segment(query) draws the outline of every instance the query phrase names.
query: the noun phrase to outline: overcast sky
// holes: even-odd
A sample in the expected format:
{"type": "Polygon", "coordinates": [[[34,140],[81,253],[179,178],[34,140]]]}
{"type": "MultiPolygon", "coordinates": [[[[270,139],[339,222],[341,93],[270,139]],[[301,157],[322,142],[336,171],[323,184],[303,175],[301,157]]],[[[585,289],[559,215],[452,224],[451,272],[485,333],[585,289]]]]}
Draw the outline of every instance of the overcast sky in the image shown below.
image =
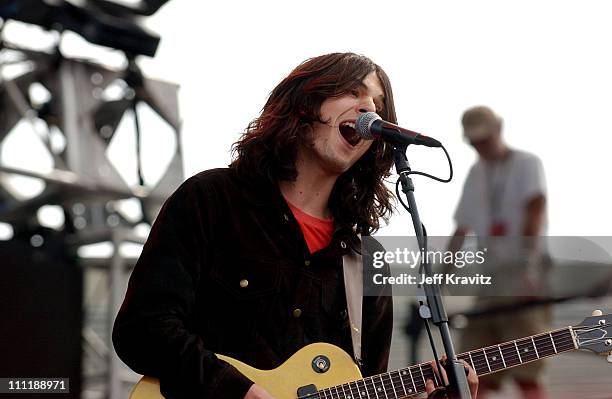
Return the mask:
{"type": "MultiPolygon", "coordinates": [[[[351,51],[367,55],[386,69],[392,81],[400,125],[440,138],[447,146],[457,171],[452,183],[442,184],[418,177],[414,178],[421,215],[431,235],[445,235],[453,231],[452,217],[467,170],[476,158],[472,150],[463,142],[459,120],[466,107],[486,103],[504,118],[506,140],[513,146],[534,152],[542,158],[548,176],[550,235],[609,235],[611,193],[606,175],[611,168],[612,120],[612,54],[610,50],[612,3],[604,1],[524,1],[502,2],[480,1],[378,1],[318,1],[300,2],[272,1],[240,2],[190,2],[172,0],[148,24],[163,37],[157,57],[142,63],[150,73],[180,83],[186,174],[229,163],[228,148],[249,121],[258,114],[270,90],[298,63],[309,57],[335,51],[351,51]]],[[[444,176],[446,171],[442,151],[410,149],[409,156],[413,169],[433,171],[444,176]]],[[[395,218],[389,231],[398,235],[409,230],[407,217],[395,218]]]]}
{"type": "MultiPolygon", "coordinates": [[[[250,121],[257,116],[269,92],[291,69],[306,58],[334,51],[350,51],[367,55],[386,70],[392,81],[400,125],[435,137],[447,145],[457,172],[451,184],[442,184],[415,176],[417,204],[430,235],[448,235],[454,228],[452,217],[466,173],[476,156],[462,139],[459,117],[468,106],[487,104],[504,118],[506,140],[514,147],[531,151],[542,158],[547,176],[551,235],[610,235],[610,192],[607,175],[611,164],[609,152],[612,142],[612,56],[610,50],[612,4],[607,1],[524,1],[502,2],[480,1],[309,1],[201,2],[173,0],[146,22],[149,27],[163,37],[156,58],[139,60],[147,75],[179,83],[185,170],[187,176],[204,169],[225,166],[230,162],[229,148],[250,121]]],[[[447,172],[442,151],[409,149],[411,167],[445,176],[447,172]]],[[[402,212],[381,234],[413,234],[409,218],[402,212]]],[[[162,144],[145,148],[156,158],[164,151],[162,144]]],[[[117,63],[122,57],[109,53],[107,61],[117,63]]],[[[74,45],[75,54],[87,53],[80,45],[74,45]]],[[[147,131],[152,143],[160,133],[147,131]]]]}

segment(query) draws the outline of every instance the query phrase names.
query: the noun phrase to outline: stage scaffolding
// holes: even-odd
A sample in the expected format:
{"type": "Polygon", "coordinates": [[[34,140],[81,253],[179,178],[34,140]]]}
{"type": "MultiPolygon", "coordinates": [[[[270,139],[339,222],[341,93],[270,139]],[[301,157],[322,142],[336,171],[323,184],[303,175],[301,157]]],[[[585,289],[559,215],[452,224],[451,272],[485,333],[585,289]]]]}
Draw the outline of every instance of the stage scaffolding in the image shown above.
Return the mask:
{"type": "MultiPolygon", "coordinates": [[[[126,373],[111,344],[112,323],[124,296],[128,276],[135,261],[134,257],[126,256],[121,249],[124,243],[142,244],[147,236],[137,232],[153,221],[164,201],[183,180],[177,85],[143,76],[133,56],[126,55],[126,68],[114,70],[94,61],[64,58],[58,47],[49,52],[33,51],[3,40],[0,52],[2,80],[0,84],[0,148],[17,126],[32,128],[53,160],[53,169],[47,173],[5,164],[0,155],[0,221],[11,225],[15,232],[34,232],[39,226],[37,211],[45,205],[60,206],[66,218],[60,230],[70,251],[77,256],[78,265],[83,269],[85,287],[83,301],[84,323],[82,331],[82,398],[118,398],[124,396],[127,383],[133,383],[135,374],[126,373]],[[145,104],[171,129],[176,144],[164,172],[157,181],[150,183],[144,180],[141,159],[141,108],[145,104]],[[128,184],[108,157],[107,151],[122,120],[130,115],[136,144],[137,184],[128,184]],[[21,198],[10,184],[10,176],[25,176],[44,183],[44,190],[31,198],[21,198]],[[79,256],[84,245],[110,243],[110,256],[101,258],[79,256]],[[141,211],[135,220],[120,211],[118,204],[127,198],[137,202],[141,211]],[[46,89],[50,97],[42,104],[36,104],[31,95],[33,86],[46,89]],[[21,65],[24,70],[15,77],[5,78],[4,69],[21,65]],[[63,146],[53,145],[52,135],[62,135],[63,146]]],[[[42,244],[35,239],[32,245],[44,245],[44,236],[42,244]]],[[[28,158],[28,149],[24,149],[22,157],[28,158]]]]}

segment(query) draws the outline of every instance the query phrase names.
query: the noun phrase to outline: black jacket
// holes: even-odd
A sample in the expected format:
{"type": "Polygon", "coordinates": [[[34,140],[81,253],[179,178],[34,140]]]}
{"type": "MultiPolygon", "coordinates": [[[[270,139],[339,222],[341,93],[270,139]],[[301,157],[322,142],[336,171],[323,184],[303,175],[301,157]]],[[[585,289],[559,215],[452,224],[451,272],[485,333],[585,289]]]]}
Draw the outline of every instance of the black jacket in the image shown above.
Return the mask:
{"type": "MultiPolygon", "coordinates": [[[[119,357],[136,372],[160,378],[162,393],[167,397],[242,398],[252,383],[229,364],[218,359],[213,353],[228,355],[261,370],[277,367],[301,347],[314,342],[329,342],[353,354],[346,307],[341,257],[360,243],[350,227],[336,226],[331,245],[310,255],[300,229],[277,186],[238,178],[232,169],[216,169],[203,172],[189,179],[168,199],[157,218],[130,280],[127,294],[114,325],[113,342],[119,357]]],[[[390,296],[364,297],[362,340],[363,374],[369,375],[386,371],[392,328],[392,304],[390,296]]]]}

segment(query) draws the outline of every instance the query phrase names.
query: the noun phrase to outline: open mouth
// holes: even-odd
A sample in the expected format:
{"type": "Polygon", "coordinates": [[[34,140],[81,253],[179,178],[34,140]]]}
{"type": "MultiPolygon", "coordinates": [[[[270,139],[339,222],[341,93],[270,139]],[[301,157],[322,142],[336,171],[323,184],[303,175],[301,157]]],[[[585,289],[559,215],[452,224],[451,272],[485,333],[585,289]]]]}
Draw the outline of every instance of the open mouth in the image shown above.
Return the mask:
{"type": "Polygon", "coordinates": [[[355,129],[355,123],[350,121],[344,121],[339,126],[339,130],[344,139],[353,147],[357,145],[361,141],[361,137],[358,134],[355,129]]]}

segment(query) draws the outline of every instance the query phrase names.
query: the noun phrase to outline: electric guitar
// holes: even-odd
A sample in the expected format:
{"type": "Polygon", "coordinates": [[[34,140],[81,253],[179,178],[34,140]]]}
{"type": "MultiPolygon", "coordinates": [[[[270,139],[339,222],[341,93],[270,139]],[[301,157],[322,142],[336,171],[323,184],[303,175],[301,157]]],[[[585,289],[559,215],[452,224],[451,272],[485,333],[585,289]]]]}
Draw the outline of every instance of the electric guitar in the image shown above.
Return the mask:
{"type": "MultiPolygon", "coordinates": [[[[315,343],[302,348],[276,369],[268,370],[259,370],[227,356],[218,355],[219,358],[231,364],[247,377],[265,389],[276,399],[390,399],[403,398],[425,392],[426,379],[431,379],[437,385],[440,384],[429,362],[369,377],[363,378],[352,358],[340,348],[326,343],[315,343]]],[[[470,364],[479,376],[485,375],[555,355],[579,349],[587,349],[602,355],[608,355],[608,361],[612,361],[612,315],[602,315],[601,311],[594,311],[592,317],[587,317],[582,323],[572,327],[563,328],[460,354],[458,357],[470,364]]],[[[159,389],[159,380],[145,376],[137,384],[130,395],[130,399],[163,399],[159,389]]]]}

